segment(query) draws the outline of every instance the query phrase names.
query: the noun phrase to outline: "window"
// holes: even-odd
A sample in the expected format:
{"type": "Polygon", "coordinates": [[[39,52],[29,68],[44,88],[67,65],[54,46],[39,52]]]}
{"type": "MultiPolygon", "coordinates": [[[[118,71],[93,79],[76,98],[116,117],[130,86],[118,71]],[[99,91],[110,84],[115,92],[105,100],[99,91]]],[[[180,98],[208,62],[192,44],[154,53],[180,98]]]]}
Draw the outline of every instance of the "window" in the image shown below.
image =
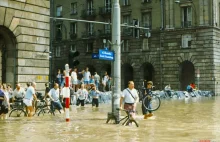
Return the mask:
{"type": "Polygon", "coordinates": [[[57,24],[56,27],[56,40],[62,40],[62,25],[61,24],[57,24]]]}
{"type": "Polygon", "coordinates": [[[56,15],[57,17],[61,17],[62,15],[62,6],[57,6],[56,11],[56,15]]]}
{"type": "Polygon", "coordinates": [[[123,5],[125,6],[130,5],[129,0],[123,0],[123,5]]]}
{"type": "Polygon", "coordinates": [[[129,50],[129,44],[128,40],[124,40],[123,44],[122,45],[122,50],[121,48],[122,52],[128,52],[129,50]]]}
{"type": "Polygon", "coordinates": [[[93,11],[94,13],[93,8],[93,1],[91,0],[92,1],[88,1],[87,4],[87,15],[93,15],[93,11]]]}
{"type": "Polygon", "coordinates": [[[56,57],[60,57],[61,56],[60,51],[61,53],[61,48],[62,47],[58,46],[57,45],[55,55],[56,57]]]}
{"type": "Polygon", "coordinates": [[[76,34],[77,29],[77,25],[74,21],[74,23],[70,23],[70,30],[71,34],[76,34]]]}
{"type": "Polygon", "coordinates": [[[77,3],[75,2],[76,3],[71,3],[71,14],[77,14],[77,3]]]}
{"type": "Polygon", "coordinates": [[[149,13],[143,13],[142,16],[142,22],[143,20],[142,25],[144,27],[151,28],[152,22],[151,16],[151,12],[147,12],[149,13]]]}
{"type": "MultiPolygon", "coordinates": [[[[131,15],[124,15],[122,20],[123,22],[123,24],[131,25],[134,23],[131,23],[130,16],[131,15]]],[[[132,28],[123,27],[123,34],[128,35],[132,32],[132,28]]]]}
{"type": "Polygon", "coordinates": [[[106,13],[111,12],[111,0],[105,0],[105,11],[106,13]]]}
{"type": "Polygon", "coordinates": [[[86,53],[87,52],[93,52],[93,43],[87,43],[86,53]]]}
{"type": "Polygon", "coordinates": [[[88,23],[87,27],[88,35],[93,35],[94,28],[94,24],[92,23],[88,23]]]}
{"type": "Polygon", "coordinates": [[[191,41],[192,39],[190,34],[184,34],[186,35],[182,35],[182,46],[180,47],[185,48],[190,48],[191,46],[191,41]]]}
{"type": "MultiPolygon", "coordinates": [[[[105,24],[104,27],[104,33],[107,34],[111,33],[111,25],[109,24],[105,24]]],[[[107,23],[111,23],[111,20],[109,19],[104,21],[107,23]]]]}
{"type": "Polygon", "coordinates": [[[149,45],[148,47],[149,42],[148,44],[148,39],[146,38],[143,39],[142,50],[144,51],[149,50],[149,45]]]}
{"type": "Polygon", "coordinates": [[[182,7],[182,27],[184,28],[191,27],[192,23],[192,8],[190,7],[182,7]]]}
{"type": "Polygon", "coordinates": [[[70,51],[76,51],[76,45],[74,44],[70,46],[70,51]]]}

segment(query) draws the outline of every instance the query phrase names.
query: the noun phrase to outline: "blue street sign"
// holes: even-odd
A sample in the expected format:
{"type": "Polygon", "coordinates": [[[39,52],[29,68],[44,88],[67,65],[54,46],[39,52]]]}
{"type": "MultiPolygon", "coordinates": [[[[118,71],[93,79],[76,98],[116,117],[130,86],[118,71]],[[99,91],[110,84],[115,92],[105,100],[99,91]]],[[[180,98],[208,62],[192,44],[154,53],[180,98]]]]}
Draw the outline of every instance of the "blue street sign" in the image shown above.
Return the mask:
{"type": "Polygon", "coordinates": [[[99,59],[108,60],[112,61],[113,59],[114,61],[114,52],[109,50],[105,50],[99,49],[99,59]]]}
{"type": "Polygon", "coordinates": [[[92,59],[99,59],[99,53],[92,53],[92,59]]]}

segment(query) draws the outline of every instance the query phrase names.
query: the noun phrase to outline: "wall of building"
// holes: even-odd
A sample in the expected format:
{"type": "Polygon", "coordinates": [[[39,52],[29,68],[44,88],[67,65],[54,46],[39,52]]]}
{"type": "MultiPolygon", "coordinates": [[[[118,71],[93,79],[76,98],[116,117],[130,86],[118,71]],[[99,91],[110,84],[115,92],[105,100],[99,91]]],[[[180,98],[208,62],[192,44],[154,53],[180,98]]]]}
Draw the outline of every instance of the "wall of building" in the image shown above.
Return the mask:
{"type": "MultiPolygon", "coordinates": [[[[12,34],[9,38],[14,38],[16,44],[10,45],[6,45],[6,47],[13,51],[11,52],[8,51],[8,55],[7,64],[10,64],[11,66],[7,66],[8,70],[12,70],[9,68],[15,67],[15,71],[11,71],[6,73],[7,83],[9,82],[14,85],[15,81],[19,81],[23,84],[33,81],[37,82],[37,90],[44,90],[44,83],[49,81],[48,74],[49,76],[49,42],[50,30],[49,26],[50,4],[48,0],[5,0],[1,0],[0,5],[0,26],[8,30],[8,32],[12,34]],[[15,56],[11,54],[16,53],[15,56]],[[9,81],[13,80],[13,82],[9,81]]],[[[4,33],[0,33],[0,34],[4,36],[4,33]]]]}

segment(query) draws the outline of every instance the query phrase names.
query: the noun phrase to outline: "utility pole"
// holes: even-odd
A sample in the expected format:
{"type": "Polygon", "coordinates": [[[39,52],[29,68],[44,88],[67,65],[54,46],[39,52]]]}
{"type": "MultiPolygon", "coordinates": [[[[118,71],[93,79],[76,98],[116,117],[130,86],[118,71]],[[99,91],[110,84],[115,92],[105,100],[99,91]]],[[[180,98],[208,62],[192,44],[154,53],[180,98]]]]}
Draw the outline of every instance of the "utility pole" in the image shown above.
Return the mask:
{"type": "Polygon", "coordinates": [[[112,110],[111,114],[110,112],[108,113],[107,124],[112,118],[118,125],[119,121],[119,112],[115,109],[119,108],[120,103],[121,87],[121,37],[120,33],[121,29],[120,10],[119,0],[114,0],[114,2],[112,6],[112,43],[113,49],[115,53],[115,59],[113,63],[114,73],[114,85],[112,97],[112,110]]]}

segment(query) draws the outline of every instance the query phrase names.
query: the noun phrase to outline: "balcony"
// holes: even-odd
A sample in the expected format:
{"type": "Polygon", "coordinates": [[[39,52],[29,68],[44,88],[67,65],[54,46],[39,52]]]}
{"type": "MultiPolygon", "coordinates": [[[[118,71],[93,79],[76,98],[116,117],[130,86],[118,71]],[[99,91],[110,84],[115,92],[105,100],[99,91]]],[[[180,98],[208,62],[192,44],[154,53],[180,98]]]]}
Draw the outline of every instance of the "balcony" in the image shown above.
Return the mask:
{"type": "Polygon", "coordinates": [[[121,36],[125,37],[129,37],[132,36],[132,29],[130,28],[123,28],[121,35],[121,36]]]}
{"type": "Polygon", "coordinates": [[[182,28],[187,28],[192,27],[192,21],[182,21],[181,25],[182,23],[182,28]]]}
{"type": "Polygon", "coordinates": [[[95,18],[96,14],[96,9],[88,9],[86,10],[82,10],[82,14],[81,17],[87,19],[91,19],[95,18]]]}
{"type": "Polygon", "coordinates": [[[95,39],[96,37],[96,33],[94,32],[88,31],[86,31],[82,33],[82,38],[85,39],[95,39]]]}
{"type": "Polygon", "coordinates": [[[105,30],[101,31],[103,30],[98,30],[98,36],[101,37],[111,37],[111,30],[109,29],[110,30],[106,29],[108,30],[105,30]]]}
{"type": "Polygon", "coordinates": [[[151,22],[141,22],[140,26],[141,24],[141,27],[143,27],[151,29],[152,27],[151,22]]]}
{"type": "Polygon", "coordinates": [[[100,7],[99,10],[99,14],[103,16],[111,16],[111,7],[100,7]]]}

